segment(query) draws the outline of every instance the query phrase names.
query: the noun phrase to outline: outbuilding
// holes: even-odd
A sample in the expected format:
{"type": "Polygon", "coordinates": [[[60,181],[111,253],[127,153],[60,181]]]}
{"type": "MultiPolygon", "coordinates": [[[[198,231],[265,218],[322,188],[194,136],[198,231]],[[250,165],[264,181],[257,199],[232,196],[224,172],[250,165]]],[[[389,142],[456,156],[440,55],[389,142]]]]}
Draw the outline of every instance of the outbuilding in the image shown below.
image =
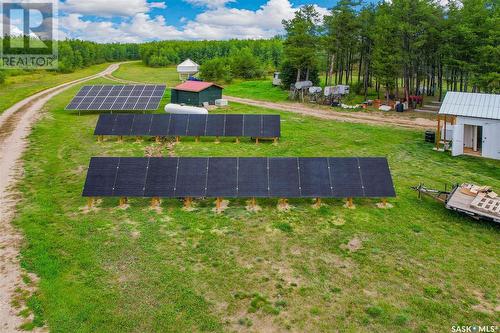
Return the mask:
{"type": "Polygon", "coordinates": [[[451,141],[452,156],[468,155],[480,156],[500,160],[500,95],[494,94],[468,93],[460,92],[448,92],[439,111],[438,124],[438,132],[437,137],[442,139],[446,145],[451,141]]]}
{"type": "Polygon", "coordinates": [[[171,103],[176,104],[183,104],[195,106],[203,106],[204,103],[208,103],[210,105],[215,105],[215,101],[222,98],[223,87],[211,82],[187,81],[173,88],[171,96],[171,103]]]}
{"type": "Polygon", "coordinates": [[[183,62],[177,66],[177,71],[179,75],[179,77],[181,81],[185,81],[191,77],[192,77],[197,74],[198,74],[200,67],[199,65],[190,59],[188,59],[183,62]]]}

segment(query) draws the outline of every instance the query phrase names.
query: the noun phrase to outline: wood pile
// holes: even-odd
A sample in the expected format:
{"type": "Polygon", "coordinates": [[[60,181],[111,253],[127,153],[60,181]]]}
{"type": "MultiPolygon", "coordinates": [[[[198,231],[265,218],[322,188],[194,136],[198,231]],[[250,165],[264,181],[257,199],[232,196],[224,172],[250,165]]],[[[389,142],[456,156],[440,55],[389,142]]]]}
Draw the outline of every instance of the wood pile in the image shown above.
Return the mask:
{"type": "Polygon", "coordinates": [[[493,192],[489,186],[478,186],[470,184],[463,184],[460,189],[460,192],[466,195],[470,196],[475,197],[470,206],[486,213],[492,214],[500,217],[500,198],[497,193],[493,192]]]}

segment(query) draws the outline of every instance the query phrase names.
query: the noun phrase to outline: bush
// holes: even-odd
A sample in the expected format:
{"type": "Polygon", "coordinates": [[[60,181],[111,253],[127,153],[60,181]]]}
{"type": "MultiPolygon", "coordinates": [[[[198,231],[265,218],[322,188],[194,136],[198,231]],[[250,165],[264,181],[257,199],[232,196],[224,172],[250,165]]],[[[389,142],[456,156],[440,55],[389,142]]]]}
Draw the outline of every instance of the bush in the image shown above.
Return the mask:
{"type": "Polygon", "coordinates": [[[232,77],[231,68],[228,62],[227,58],[216,58],[207,61],[201,66],[200,71],[200,76],[203,80],[210,81],[230,83],[232,81],[232,77]]]}
{"type": "MultiPolygon", "coordinates": [[[[284,61],[281,67],[281,73],[282,85],[284,89],[289,89],[292,84],[296,83],[297,75],[297,69],[293,68],[288,61],[284,61]]],[[[319,85],[320,81],[319,75],[319,71],[316,69],[312,69],[309,74],[309,81],[312,81],[315,86],[319,85]]],[[[307,74],[305,70],[301,74],[301,81],[306,80],[306,76],[307,74]]]]}
{"type": "Polygon", "coordinates": [[[256,56],[255,57],[249,48],[245,48],[235,53],[231,58],[231,66],[232,74],[236,77],[245,79],[249,79],[260,78],[264,76],[264,70],[262,65],[256,56]]]}
{"type": "Polygon", "coordinates": [[[1,70],[0,71],[0,84],[3,84],[4,83],[6,78],[6,74],[5,71],[1,70]]]}

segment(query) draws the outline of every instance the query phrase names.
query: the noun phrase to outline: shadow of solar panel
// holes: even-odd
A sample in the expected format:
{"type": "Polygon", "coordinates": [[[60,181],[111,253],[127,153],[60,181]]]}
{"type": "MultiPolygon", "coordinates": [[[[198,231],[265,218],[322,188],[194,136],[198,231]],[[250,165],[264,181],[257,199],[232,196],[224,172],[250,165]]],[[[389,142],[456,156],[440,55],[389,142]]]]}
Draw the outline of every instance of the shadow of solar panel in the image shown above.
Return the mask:
{"type": "Polygon", "coordinates": [[[204,136],[207,122],[207,115],[189,115],[188,127],[187,132],[187,136],[204,136]]]}
{"type": "Polygon", "coordinates": [[[175,197],[175,184],[177,176],[177,172],[178,158],[150,158],[148,169],[144,196],[149,198],[154,197],[170,198],[175,197]]]}
{"type": "Polygon", "coordinates": [[[238,197],[247,198],[265,198],[269,197],[269,188],[268,165],[268,160],[264,158],[238,158],[238,197]]]}
{"type": "Polygon", "coordinates": [[[118,196],[131,197],[142,197],[144,194],[146,180],[146,176],[148,163],[148,159],[142,158],[121,158],[119,164],[114,187],[113,196],[118,197],[118,196]]]}
{"type": "Polygon", "coordinates": [[[111,135],[112,133],[117,115],[113,114],[102,114],[104,115],[100,115],[94,132],[94,135],[111,135]]]}
{"type": "Polygon", "coordinates": [[[171,117],[170,125],[169,130],[169,135],[172,136],[184,136],[186,135],[188,122],[189,115],[185,114],[172,114],[171,117]]]}
{"type": "Polygon", "coordinates": [[[171,114],[153,114],[152,117],[149,135],[152,136],[157,136],[164,137],[169,135],[169,130],[171,118],[171,114]]]}
{"type": "Polygon", "coordinates": [[[365,196],[362,185],[361,177],[358,160],[357,158],[329,158],[330,168],[330,172],[333,189],[333,196],[337,198],[360,198],[365,196]]]}
{"type": "Polygon", "coordinates": [[[332,197],[332,190],[330,182],[330,178],[328,160],[327,158],[299,158],[300,172],[300,179],[301,193],[302,197],[321,198],[327,198],[332,197]]]}
{"type": "Polygon", "coordinates": [[[238,176],[237,171],[237,158],[217,158],[215,159],[209,159],[209,164],[206,197],[216,198],[217,197],[237,197],[237,191],[238,176]]]}
{"type": "Polygon", "coordinates": [[[90,86],[85,86],[80,89],[80,90],[76,95],[76,97],[82,97],[86,96],[89,91],[90,91],[92,87],[90,86]]]}
{"type": "Polygon", "coordinates": [[[244,118],[244,127],[243,136],[250,137],[261,137],[262,129],[262,116],[260,115],[245,115],[244,118]]]}
{"type": "Polygon", "coordinates": [[[132,114],[125,114],[121,115],[118,115],[115,121],[115,126],[114,124],[112,135],[117,136],[126,136],[130,135],[131,130],[133,122],[134,122],[134,115],[132,114]]]}
{"type": "Polygon", "coordinates": [[[119,158],[94,158],[91,159],[83,192],[83,197],[108,197],[113,196],[113,189],[115,182],[117,171],[117,167],[119,162],[119,158]]]}
{"type": "Polygon", "coordinates": [[[143,114],[145,115],[135,115],[135,116],[130,135],[135,136],[149,136],[150,128],[152,120],[153,115],[143,114]]]}
{"type": "Polygon", "coordinates": [[[360,158],[359,161],[364,189],[366,197],[377,198],[382,198],[395,197],[396,195],[392,178],[388,162],[386,158],[360,158]]]}
{"type": "Polygon", "coordinates": [[[106,98],[104,97],[95,97],[94,99],[88,108],[88,110],[99,110],[101,106],[104,102],[106,98]]]}
{"type": "Polygon", "coordinates": [[[281,137],[281,119],[279,115],[263,115],[263,117],[262,137],[267,138],[277,138],[281,137]]]}
{"type": "Polygon", "coordinates": [[[225,119],[225,115],[221,115],[217,114],[218,115],[210,115],[208,118],[207,125],[206,136],[224,136],[225,119]]]}
{"type": "Polygon", "coordinates": [[[229,136],[240,137],[243,135],[243,115],[236,115],[228,114],[227,116],[226,114],[225,127],[225,136],[229,136]]]}
{"type": "Polygon", "coordinates": [[[207,169],[208,158],[183,158],[179,160],[179,166],[177,175],[175,197],[205,197],[206,193],[207,169]]]}
{"type": "Polygon", "coordinates": [[[301,196],[300,189],[300,184],[298,168],[298,158],[270,158],[269,161],[270,196],[277,198],[295,198],[301,196]]]}

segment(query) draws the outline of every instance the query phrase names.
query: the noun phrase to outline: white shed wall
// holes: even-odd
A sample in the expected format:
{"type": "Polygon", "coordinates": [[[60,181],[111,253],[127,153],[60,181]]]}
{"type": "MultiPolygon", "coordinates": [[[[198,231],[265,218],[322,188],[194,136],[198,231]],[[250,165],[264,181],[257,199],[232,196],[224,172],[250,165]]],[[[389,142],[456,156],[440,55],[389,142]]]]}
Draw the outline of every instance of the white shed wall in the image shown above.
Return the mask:
{"type": "Polygon", "coordinates": [[[453,148],[452,152],[453,156],[463,155],[463,145],[471,138],[465,137],[465,133],[464,129],[465,125],[481,126],[483,129],[482,156],[485,157],[500,160],[500,120],[481,119],[479,118],[462,117],[458,116],[453,136],[453,148]]]}

